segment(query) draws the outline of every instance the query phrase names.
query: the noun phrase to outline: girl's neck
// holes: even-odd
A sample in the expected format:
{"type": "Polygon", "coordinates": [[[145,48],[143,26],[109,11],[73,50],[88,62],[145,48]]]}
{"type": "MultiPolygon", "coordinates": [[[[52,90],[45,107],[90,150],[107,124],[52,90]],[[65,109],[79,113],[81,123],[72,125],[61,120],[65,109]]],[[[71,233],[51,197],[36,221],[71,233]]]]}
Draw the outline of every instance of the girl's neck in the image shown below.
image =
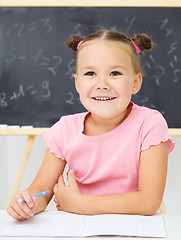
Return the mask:
{"type": "Polygon", "coordinates": [[[91,136],[95,136],[103,134],[108,132],[111,131],[117,127],[127,118],[131,111],[130,109],[126,109],[125,113],[122,119],[118,118],[110,119],[107,120],[98,118],[90,113],[86,116],[84,123],[84,128],[83,133],[86,135],[91,136]]]}

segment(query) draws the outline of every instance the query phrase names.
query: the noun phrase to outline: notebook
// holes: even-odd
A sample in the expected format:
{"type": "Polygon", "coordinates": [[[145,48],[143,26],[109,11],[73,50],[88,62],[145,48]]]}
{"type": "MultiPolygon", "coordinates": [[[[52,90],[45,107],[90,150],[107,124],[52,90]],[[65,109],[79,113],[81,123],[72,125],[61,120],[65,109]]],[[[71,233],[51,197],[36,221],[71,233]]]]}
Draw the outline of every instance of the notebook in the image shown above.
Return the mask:
{"type": "Polygon", "coordinates": [[[4,227],[0,233],[0,236],[17,236],[50,237],[79,237],[111,235],[125,236],[144,237],[161,237],[166,238],[166,233],[164,223],[162,216],[157,215],[153,216],[128,215],[116,214],[108,214],[88,216],[89,215],[80,215],[60,212],[59,214],[55,213],[47,214],[39,214],[31,218],[24,221],[18,221],[13,219],[9,219],[7,223],[4,227]]]}

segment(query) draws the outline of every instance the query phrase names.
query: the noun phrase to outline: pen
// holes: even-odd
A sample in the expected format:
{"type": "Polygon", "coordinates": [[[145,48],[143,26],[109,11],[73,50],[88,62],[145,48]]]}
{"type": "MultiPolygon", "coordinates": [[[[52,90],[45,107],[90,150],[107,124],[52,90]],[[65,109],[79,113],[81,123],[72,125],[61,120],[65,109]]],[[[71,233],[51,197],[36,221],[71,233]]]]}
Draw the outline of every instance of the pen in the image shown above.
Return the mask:
{"type": "MultiPolygon", "coordinates": [[[[43,191],[45,192],[43,192],[38,193],[30,196],[34,197],[32,196],[38,197],[49,194],[49,191],[43,191]]],[[[25,202],[25,199],[23,198],[21,199],[19,199],[18,202],[19,203],[25,202]]]]}

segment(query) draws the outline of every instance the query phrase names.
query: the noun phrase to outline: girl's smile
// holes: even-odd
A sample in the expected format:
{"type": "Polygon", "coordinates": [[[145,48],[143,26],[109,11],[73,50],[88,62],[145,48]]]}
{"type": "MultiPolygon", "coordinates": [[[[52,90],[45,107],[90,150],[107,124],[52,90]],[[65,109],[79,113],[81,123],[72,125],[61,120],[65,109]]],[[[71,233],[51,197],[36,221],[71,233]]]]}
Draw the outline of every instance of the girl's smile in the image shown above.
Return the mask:
{"type": "Polygon", "coordinates": [[[97,101],[108,101],[113,100],[117,97],[113,97],[101,96],[96,96],[98,97],[93,97],[91,98],[97,101]]]}

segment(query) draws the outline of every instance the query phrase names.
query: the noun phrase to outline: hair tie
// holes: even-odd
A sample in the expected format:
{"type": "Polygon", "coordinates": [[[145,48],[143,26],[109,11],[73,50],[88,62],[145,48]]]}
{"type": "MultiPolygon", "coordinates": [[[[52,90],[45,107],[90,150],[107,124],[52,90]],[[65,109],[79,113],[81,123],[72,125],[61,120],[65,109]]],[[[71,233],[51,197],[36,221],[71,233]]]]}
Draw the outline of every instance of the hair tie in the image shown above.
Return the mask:
{"type": "Polygon", "coordinates": [[[81,40],[77,45],[77,51],[83,42],[83,40],[81,40]]]}
{"type": "Polygon", "coordinates": [[[137,45],[135,44],[133,40],[131,40],[134,47],[137,53],[140,53],[141,51],[137,45]]]}

